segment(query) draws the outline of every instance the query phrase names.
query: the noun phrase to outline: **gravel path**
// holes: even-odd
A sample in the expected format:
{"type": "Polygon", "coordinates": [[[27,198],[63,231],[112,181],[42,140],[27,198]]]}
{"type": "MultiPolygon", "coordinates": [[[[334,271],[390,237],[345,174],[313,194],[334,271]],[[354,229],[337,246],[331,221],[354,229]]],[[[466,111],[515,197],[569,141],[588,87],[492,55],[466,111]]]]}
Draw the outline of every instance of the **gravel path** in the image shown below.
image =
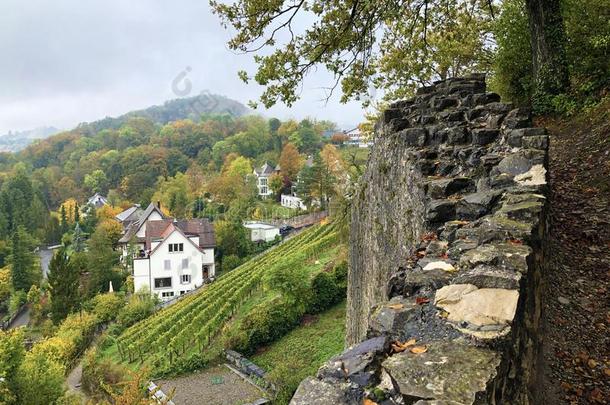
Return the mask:
{"type": "Polygon", "coordinates": [[[544,341],[543,349],[544,365],[542,372],[544,404],[610,404],[610,162],[610,125],[608,121],[596,123],[578,123],[573,121],[568,125],[551,127],[550,169],[552,190],[551,211],[551,233],[550,266],[547,277],[546,293],[543,301],[544,341]]]}
{"type": "Polygon", "coordinates": [[[208,369],[202,372],[166,380],[159,380],[154,382],[160,386],[163,392],[169,395],[175,387],[175,391],[172,399],[176,405],[234,405],[250,403],[264,396],[262,392],[223,365],[208,369]]]}

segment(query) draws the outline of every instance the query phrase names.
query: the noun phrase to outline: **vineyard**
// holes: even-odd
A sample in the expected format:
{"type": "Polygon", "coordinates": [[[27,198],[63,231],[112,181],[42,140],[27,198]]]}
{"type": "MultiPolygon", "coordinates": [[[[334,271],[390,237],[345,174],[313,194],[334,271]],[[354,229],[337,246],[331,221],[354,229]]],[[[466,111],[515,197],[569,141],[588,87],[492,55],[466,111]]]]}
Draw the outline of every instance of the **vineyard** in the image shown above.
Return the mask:
{"type": "Polygon", "coordinates": [[[116,344],[121,361],[131,363],[136,361],[160,364],[166,362],[172,363],[175,359],[195,349],[202,353],[236,311],[260,286],[265,272],[275,269],[283,269],[292,266],[295,262],[307,260],[337,242],[337,234],[332,225],[316,225],[263,254],[247,262],[230,272],[220,277],[213,283],[203,288],[199,292],[184,298],[177,303],[132,326],[116,339],[116,344]]]}

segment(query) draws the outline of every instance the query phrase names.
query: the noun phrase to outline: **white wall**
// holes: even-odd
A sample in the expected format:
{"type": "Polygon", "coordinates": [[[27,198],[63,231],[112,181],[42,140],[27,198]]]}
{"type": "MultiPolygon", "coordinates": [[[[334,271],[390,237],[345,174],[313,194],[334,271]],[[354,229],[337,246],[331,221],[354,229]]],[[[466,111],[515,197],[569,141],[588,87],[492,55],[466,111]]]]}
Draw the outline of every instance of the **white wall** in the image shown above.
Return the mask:
{"type": "Polygon", "coordinates": [[[296,196],[286,195],[282,194],[281,197],[281,205],[288,208],[301,209],[305,210],[306,208],[305,204],[303,203],[302,199],[296,196]]]}
{"type": "Polygon", "coordinates": [[[214,259],[214,249],[206,249],[202,252],[195,246],[180,232],[175,231],[162,242],[148,259],[134,259],[134,286],[136,291],[142,288],[149,289],[152,285],[152,293],[163,299],[168,299],[172,297],[162,297],[163,292],[173,292],[176,297],[182,291],[189,291],[203,284],[203,265],[209,266],[209,277],[215,276],[214,259]],[[171,287],[155,288],[155,278],[167,278],[171,278],[171,287]],[[169,252],[168,244],[182,243],[184,251],[180,252],[169,252]],[[187,274],[191,275],[191,283],[181,283],[181,276],[187,274]],[[188,267],[183,269],[183,259],[188,259],[188,267]],[[166,259],[170,264],[170,269],[166,271],[165,266],[166,259]]]}

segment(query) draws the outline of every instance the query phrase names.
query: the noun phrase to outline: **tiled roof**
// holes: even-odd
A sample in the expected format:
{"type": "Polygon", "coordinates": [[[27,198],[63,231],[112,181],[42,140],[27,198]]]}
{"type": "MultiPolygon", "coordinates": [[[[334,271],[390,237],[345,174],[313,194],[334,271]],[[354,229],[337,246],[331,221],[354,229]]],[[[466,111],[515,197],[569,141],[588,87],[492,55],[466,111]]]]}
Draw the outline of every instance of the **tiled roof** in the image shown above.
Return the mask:
{"type": "Polygon", "coordinates": [[[179,229],[186,237],[198,236],[198,248],[210,248],[215,246],[215,238],[214,229],[207,219],[174,220],[172,219],[164,219],[162,220],[153,220],[147,222],[145,239],[146,249],[150,249],[153,240],[162,240],[169,236],[175,229],[179,229]]]}

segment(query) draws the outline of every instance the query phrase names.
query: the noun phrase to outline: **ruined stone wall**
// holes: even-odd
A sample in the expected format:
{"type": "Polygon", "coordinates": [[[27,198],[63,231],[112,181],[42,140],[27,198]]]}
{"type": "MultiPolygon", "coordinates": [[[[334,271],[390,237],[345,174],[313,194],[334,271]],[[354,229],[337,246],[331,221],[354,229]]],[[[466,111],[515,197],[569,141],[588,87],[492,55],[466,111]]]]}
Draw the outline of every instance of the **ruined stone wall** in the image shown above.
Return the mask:
{"type": "Polygon", "coordinates": [[[500,102],[499,95],[487,92],[483,75],[445,80],[419,90],[415,99],[396,102],[385,111],[376,129],[376,135],[360,190],[353,203],[350,247],[347,342],[352,347],[320,368],[317,377],[303,381],[293,399],[292,404],[361,404],[364,397],[383,404],[526,404],[536,402],[535,376],[539,342],[541,280],[544,273],[545,254],[548,136],[543,128],[533,128],[529,111],[500,102]]]}

